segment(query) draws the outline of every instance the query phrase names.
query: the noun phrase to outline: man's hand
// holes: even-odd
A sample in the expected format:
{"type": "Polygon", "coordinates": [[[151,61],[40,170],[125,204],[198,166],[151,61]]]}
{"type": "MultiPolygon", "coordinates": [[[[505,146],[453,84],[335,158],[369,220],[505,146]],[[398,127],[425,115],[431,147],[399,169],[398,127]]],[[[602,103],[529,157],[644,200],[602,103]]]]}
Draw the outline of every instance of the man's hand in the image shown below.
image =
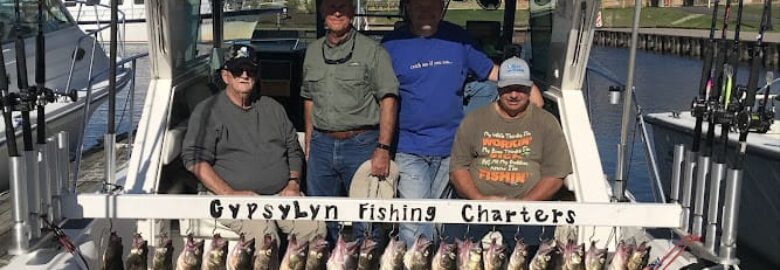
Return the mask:
{"type": "Polygon", "coordinates": [[[373,153],[371,157],[371,175],[375,176],[382,180],[384,180],[389,174],[389,151],[384,149],[376,148],[373,153]]]}
{"type": "Polygon", "coordinates": [[[300,187],[297,181],[298,180],[292,180],[288,181],[287,186],[281,191],[279,193],[280,196],[301,196],[300,187]]]}

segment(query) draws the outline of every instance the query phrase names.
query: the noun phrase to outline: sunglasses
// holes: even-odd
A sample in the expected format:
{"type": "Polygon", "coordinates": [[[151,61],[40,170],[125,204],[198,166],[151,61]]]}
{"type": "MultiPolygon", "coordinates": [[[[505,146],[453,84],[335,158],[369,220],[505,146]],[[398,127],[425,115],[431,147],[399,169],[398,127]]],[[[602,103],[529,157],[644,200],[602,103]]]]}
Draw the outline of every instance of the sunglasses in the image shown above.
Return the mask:
{"type": "Polygon", "coordinates": [[[256,67],[244,66],[239,66],[235,67],[228,67],[224,69],[231,73],[234,77],[240,77],[242,76],[244,72],[246,72],[248,77],[252,78],[256,78],[257,69],[256,67]]]}
{"type": "Polygon", "coordinates": [[[325,49],[326,45],[324,43],[322,46],[322,57],[324,60],[325,64],[332,65],[342,64],[347,62],[351,60],[355,47],[355,41],[356,37],[352,36],[354,37],[351,37],[352,41],[352,46],[350,51],[349,54],[342,58],[333,60],[325,57],[325,49]]]}
{"type": "Polygon", "coordinates": [[[502,88],[500,88],[499,87],[498,92],[502,93],[506,93],[514,91],[527,93],[531,91],[531,87],[529,86],[513,85],[502,88]]]}

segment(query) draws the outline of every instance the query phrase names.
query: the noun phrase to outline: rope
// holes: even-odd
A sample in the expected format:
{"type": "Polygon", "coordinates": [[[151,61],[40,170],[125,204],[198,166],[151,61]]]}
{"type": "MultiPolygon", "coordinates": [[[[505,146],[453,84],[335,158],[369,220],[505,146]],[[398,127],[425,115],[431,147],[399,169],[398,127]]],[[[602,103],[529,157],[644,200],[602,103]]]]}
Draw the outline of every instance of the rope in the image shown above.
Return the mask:
{"type": "Polygon", "coordinates": [[[78,259],[77,262],[83,263],[83,265],[79,265],[79,268],[89,270],[89,265],[87,261],[83,256],[77,246],[75,246],[69,238],[59,226],[55,225],[50,222],[45,218],[41,217],[41,219],[46,227],[46,230],[49,230],[53,233],[55,241],[64,249],[78,259]]]}
{"type": "Polygon", "coordinates": [[[673,253],[675,253],[667,263],[662,270],[666,270],[677,257],[688,247],[691,242],[700,241],[701,237],[697,235],[686,235],[676,244],[674,248],[670,249],[660,260],[657,265],[653,268],[651,270],[657,269],[664,264],[667,258],[673,253]]]}

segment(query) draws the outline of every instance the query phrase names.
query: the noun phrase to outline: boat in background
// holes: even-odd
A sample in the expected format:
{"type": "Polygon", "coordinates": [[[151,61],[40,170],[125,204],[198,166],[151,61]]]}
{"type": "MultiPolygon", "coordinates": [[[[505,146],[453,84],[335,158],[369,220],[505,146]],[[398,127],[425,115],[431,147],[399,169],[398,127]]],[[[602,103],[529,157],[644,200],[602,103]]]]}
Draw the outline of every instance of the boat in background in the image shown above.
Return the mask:
{"type": "MultiPolygon", "coordinates": [[[[108,25],[110,21],[110,0],[94,0],[90,1],[74,0],[63,0],[64,4],[79,26],[87,32],[108,25]]],[[[146,18],[147,20],[147,12],[144,4],[145,0],[127,0],[120,2],[118,9],[120,13],[119,20],[121,25],[119,29],[126,42],[148,42],[146,18]]],[[[286,1],[240,1],[233,0],[226,1],[223,10],[226,17],[251,15],[256,16],[272,14],[277,16],[277,24],[288,17],[286,1]]],[[[187,8],[199,8],[200,19],[210,19],[212,15],[211,0],[201,0],[199,1],[181,1],[181,5],[192,5],[187,8]]],[[[109,41],[108,37],[101,36],[101,41],[109,41]]]]}
{"type": "MultiPolygon", "coordinates": [[[[88,119],[99,105],[106,100],[108,85],[108,73],[109,61],[106,53],[101,45],[95,42],[94,35],[87,35],[79,28],[59,1],[44,1],[49,16],[45,16],[46,54],[46,71],[45,86],[63,94],[75,89],[77,97],[75,102],[67,100],[50,103],[45,106],[46,124],[46,133],[51,134],[66,130],[70,134],[70,153],[80,150],[79,143],[83,132],[84,110],[89,90],[90,104],[86,119],[88,119]]],[[[25,47],[28,79],[32,81],[35,68],[35,45],[35,35],[37,31],[37,14],[21,12],[23,34],[25,47]]],[[[2,37],[2,50],[5,68],[10,82],[10,92],[18,92],[17,84],[16,53],[13,40],[15,36],[10,27],[5,27],[2,37]]],[[[0,191],[8,191],[8,156],[5,136],[0,136],[0,191]]],[[[117,86],[120,90],[129,86],[133,72],[128,68],[121,67],[117,74],[117,86]]],[[[4,2],[0,22],[6,26],[13,26],[14,22],[13,4],[7,7],[4,2]]],[[[18,145],[22,146],[21,113],[15,112],[13,117],[18,145]]],[[[30,113],[33,131],[35,132],[37,113],[30,113]]],[[[4,122],[0,121],[0,130],[5,128],[4,122]]]]}
{"type": "MultiPolygon", "coordinates": [[[[745,214],[740,215],[739,228],[739,247],[748,249],[776,266],[780,266],[780,259],[775,251],[780,250],[780,237],[768,237],[767,232],[776,231],[780,226],[780,192],[777,188],[780,183],[780,119],[776,119],[767,133],[751,133],[747,139],[747,155],[745,163],[744,180],[742,185],[743,193],[740,211],[745,214]]],[[[645,119],[652,128],[652,139],[658,163],[660,175],[665,187],[670,186],[671,173],[673,165],[675,145],[685,145],[686,149],[690,148],[693,136],[695,121],[690,112],[669,112],[646,114],[645,119]]],[[[739,133],[732,131],[729,135],[729,141],[730,149],[737,149],[739,133]]],[[[716,137],[720,137],[720,130],[716,129],[716,137]]],[[[702,130],[707,130],[706,122],[702,130]]],[[[671,191],[666,189],[666,195],[671,191]]]]}

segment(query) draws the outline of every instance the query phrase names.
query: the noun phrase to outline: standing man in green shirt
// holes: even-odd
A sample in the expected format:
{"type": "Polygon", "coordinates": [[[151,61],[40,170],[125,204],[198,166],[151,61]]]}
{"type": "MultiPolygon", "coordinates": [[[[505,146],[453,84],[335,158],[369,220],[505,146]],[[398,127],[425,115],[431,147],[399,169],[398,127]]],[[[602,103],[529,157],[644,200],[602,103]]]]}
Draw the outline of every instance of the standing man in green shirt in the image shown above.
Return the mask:
{"type": "MultiPolygon", "coordinates": [[[[353,29],[351,23],[355,9],[352,0],[323,0],[320,7],[327,33],[308,47],[304,62],[301,95],[304,99],[305,139],[305,151],[308,162],[307,179],[307,194],[313,196],[346,196],[354,173],[364,161],[371,159],[372,175],[382,178],[388,176],[390,159],[390,146],[392,142],[397,110],[398,83],[388,53],[376,42],[353,29]]],[[[328,238],[333,244],[338,235],[337,223],[328,222],[328,238]]],[[[354,224],[353,232],[357,238],[363,237],[365,229],[364,224],[354,224]]],[[[371,232],[375,239],[379,237],[376,229],[371,232]]]]}

